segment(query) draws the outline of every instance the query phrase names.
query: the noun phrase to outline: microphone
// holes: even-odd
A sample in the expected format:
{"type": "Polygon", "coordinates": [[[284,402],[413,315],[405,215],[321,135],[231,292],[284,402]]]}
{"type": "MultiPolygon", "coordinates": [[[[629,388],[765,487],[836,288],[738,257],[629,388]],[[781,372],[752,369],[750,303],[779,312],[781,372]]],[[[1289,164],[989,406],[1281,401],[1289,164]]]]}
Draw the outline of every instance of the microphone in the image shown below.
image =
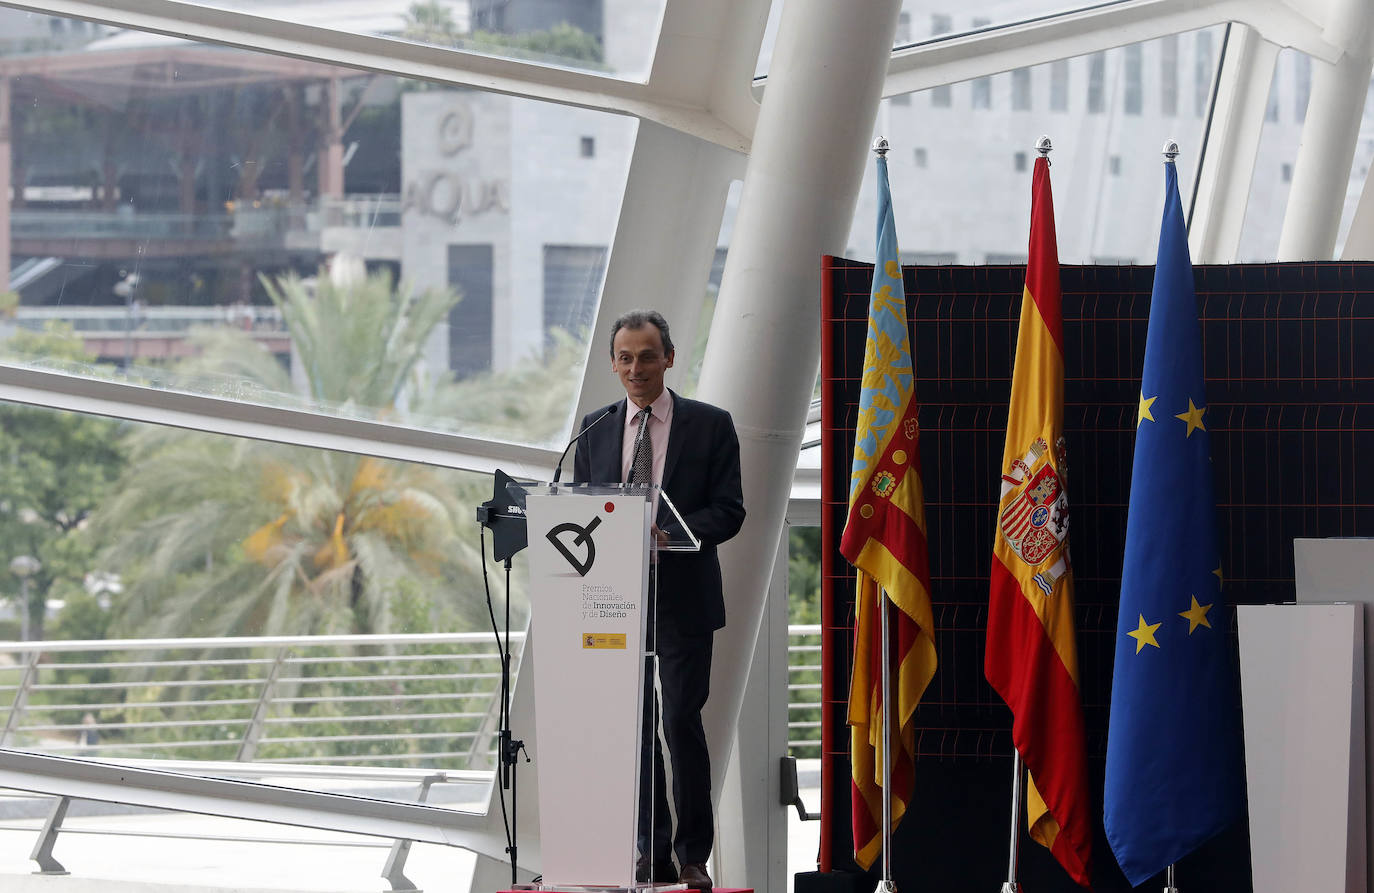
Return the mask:
{"type": "Polygon", "coordinates": [[[576,434],[564,449],[555,467],[552,483],[558,483],[561,477],[562,463],[565,459],[568,452],[580,438],[608,416],[614,415],[618,412],[620,404],[618,400],[600,415],[585,426],[576,434]]]}

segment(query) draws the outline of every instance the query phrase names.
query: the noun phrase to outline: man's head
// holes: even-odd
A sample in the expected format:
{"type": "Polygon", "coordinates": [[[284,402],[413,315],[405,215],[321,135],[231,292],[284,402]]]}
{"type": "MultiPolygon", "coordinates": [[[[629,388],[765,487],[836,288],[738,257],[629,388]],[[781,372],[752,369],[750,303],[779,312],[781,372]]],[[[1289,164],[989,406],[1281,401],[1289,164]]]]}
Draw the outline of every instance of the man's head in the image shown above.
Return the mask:
{"type": "Polygon", "coordinates": [[[611,331],[611,349],[612,371],[617,374],[630,400],[638,406],[646,406],[658,398],[664,388],[664,373],[673,366],[674,349],[667,321],[655,310],[632,310],[615,319],[611,331]]]}

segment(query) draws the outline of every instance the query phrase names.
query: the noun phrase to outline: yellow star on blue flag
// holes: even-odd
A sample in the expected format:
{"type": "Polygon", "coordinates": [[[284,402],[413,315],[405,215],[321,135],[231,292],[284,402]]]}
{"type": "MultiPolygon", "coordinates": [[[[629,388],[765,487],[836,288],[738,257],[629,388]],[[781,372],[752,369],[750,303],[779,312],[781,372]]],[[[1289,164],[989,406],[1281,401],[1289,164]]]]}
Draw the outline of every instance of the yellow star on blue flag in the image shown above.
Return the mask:
{"type": "Polygon", "coordinates": [[[1109,843],[1128,881],[1137,887],[1243,816],[1244,798],[1235,660],[1227,635],[1215,634],[1229,628],[1229,610],[1221,596],[1220,553],[1204,389],[1201,333],[1175,165],[1166,166],[1166,192],[1142,373],[1140,419],[1136,434],[1117,631],[1104,795],[1104,823],[1109,843]]]}

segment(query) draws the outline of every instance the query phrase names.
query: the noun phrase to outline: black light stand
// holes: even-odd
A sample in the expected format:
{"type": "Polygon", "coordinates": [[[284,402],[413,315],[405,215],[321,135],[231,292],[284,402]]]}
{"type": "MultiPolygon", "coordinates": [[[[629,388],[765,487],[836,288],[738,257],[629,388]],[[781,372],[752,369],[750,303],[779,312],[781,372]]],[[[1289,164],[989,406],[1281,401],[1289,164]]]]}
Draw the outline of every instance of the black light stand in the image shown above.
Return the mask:
{"type": "Polygon", "coordinates": [[[500,655],[501,667],[501,687],[498,714],[498,756],[500,768],[500,799],[507,840],[506,853],[510,856],[512,887],[518,882],[518,787],[516,770],[519,756],[523,751],[526,762],[531,761],[523,740],[514,738],[510,724],[511,684],[510,622],[510,578],[513,555],[525,548],[527,540],[523,494],[518,489],[509,487],[515,480],[498,469],[494,475],[493,499],[477,507],[477,520],[482,529],[483,577],[489,615],[500,655]],[[504,617],[504,636],[498,627],[486,573],[485,546],[485,531],[488,527],[493,533],[492,555],[494,560],[504,562],[506,593],[504,617]],[[507,819],[505,790],[511,791],[510,813],[507,819]]]}

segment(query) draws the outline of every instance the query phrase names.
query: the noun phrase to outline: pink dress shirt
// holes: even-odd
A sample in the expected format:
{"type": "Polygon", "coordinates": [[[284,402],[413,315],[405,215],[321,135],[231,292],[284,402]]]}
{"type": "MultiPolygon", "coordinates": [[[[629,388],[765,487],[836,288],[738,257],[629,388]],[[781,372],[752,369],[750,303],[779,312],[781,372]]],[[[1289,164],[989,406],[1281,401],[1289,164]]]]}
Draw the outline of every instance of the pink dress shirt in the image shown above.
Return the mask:
{"type": "MultiPolygon", "coordinates": [[[[667,388],[651,403],[652,415],[648,423],[648,435],[651,440],[653,460],[652,483],[662,485],[673,407],[672,395],[667,388]]],[[[627,399],[627,408],[622,443],[621,481],[628,481],[630,474],[638,428],[638,414],[640,408],[627,399]]]]}

